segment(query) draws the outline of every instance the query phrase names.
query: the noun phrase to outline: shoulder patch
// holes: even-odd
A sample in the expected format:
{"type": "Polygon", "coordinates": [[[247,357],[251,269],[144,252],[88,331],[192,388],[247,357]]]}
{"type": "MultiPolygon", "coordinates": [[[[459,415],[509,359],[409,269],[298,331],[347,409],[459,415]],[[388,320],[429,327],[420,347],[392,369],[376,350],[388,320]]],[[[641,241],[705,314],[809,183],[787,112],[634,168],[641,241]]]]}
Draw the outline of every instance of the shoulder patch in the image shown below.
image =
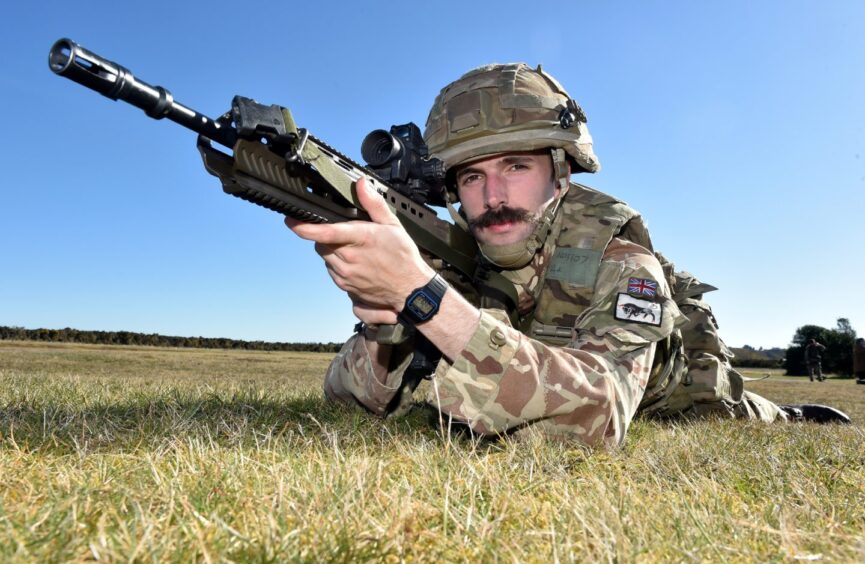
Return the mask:
{"type": "Polygon", "coordinates": [[[628,322],[646,324],[656,326],[660,326],[662,321],[663,308],[661,304],[647,300],[634,297],[625,293],[619,293],[615,304],[614,317],[619,320],[628,322]]]}

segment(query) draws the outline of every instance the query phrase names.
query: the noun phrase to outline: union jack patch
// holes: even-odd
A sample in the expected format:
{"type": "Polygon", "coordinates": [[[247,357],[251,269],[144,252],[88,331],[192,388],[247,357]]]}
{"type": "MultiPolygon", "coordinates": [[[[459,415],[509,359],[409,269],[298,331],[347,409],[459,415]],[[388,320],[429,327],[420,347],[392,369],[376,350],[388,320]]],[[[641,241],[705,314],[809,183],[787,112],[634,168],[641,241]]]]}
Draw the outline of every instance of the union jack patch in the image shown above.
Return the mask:
{"type": "Polygon", "coordinates": [[[657,282],[649,279],[633,278],[629,278],[627,290],[627,294],[637,297],[656,297],[658,286],[657,282]]]}

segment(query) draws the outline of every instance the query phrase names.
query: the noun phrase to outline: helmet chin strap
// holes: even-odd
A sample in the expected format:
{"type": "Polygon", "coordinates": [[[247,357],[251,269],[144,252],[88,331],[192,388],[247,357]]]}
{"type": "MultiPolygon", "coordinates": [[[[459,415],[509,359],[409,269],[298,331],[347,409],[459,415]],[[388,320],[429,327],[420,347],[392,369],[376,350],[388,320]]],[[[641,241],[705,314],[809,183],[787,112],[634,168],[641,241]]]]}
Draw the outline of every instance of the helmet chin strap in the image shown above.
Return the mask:
{"type": "MultiPolygon", "coordinates": [[[[526,266],[543,246],[552,229],[552,225],[559,210],[562,202],[570,187],[570,170],[565,157],[565,150],[554,147],[551,151],[556,180],[559,190],[558,196],[548,205],[534,229],[527,239],[504,245],[493,245],[478,243],[481,254],[489,262],[498,267],[509,270],[522,268],[526,266]]],[[[464,229],[468,230],[468,223],[455,209],[449,201],[448,208],[455,222],[464,229]]]]}

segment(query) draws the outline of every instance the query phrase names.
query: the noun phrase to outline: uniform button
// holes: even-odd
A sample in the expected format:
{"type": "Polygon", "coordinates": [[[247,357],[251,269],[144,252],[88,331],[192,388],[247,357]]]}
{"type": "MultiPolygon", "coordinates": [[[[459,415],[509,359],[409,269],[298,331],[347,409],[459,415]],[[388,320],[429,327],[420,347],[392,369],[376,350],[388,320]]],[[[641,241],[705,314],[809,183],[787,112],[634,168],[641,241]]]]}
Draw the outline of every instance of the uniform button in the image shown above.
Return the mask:
{"type": "Polygon", "coordinates": [[[496,329],[491,333],[490,338],[491,342],[494,346],[499,347],[503,346],[507,341],[505,333],[500,329],[496,329]]]}

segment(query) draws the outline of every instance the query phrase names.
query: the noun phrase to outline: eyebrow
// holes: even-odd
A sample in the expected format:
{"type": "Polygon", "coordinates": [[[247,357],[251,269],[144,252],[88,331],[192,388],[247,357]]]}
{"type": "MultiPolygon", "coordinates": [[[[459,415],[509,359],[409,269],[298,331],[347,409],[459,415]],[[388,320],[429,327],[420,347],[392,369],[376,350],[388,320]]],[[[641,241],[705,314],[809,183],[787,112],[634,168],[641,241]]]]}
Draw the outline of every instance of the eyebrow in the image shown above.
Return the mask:
{"type": "MultiPolygon", "coordinates": [[[[501,162],[505,164],[523,163],[532,161],[532,155],[509,155],[502,158],[501,162]]],[[[467,167],[457,172],[456,177],[457,180],[468,174],[476,173],[483,174],[483,171],[470,165],[467,166],[467,167]]]]}

